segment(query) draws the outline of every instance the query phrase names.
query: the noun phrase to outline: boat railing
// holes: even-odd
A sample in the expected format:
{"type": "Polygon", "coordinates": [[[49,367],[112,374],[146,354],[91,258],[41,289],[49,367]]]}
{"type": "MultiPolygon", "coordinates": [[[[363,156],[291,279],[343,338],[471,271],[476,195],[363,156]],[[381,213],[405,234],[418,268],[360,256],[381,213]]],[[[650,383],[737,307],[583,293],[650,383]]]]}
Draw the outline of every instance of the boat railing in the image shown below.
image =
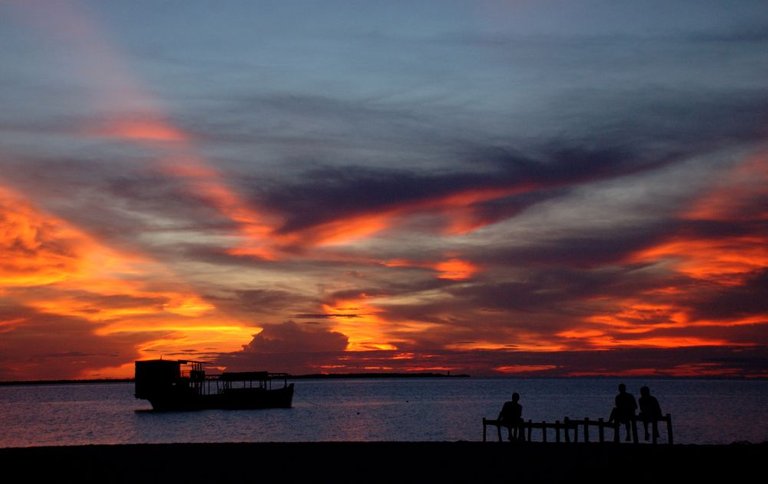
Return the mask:
{"type": "Polygon", "coordinates": [[[222,384],[224,389],[228,390],[237,389],[256,388],[271,389],[274,380],[282,380],[282,387],[287,386],[290,375],[286,373],[273,373],[265,371],[260,371],[256,372],[226,372],[219,375],[218,379],[222,384]]]}
{"type": "Polygon", "coordinates": [[[207,374],[204,369],[203,362],[188,360],[180,361],[180,375],[182,379],[188,381],[188,385],[198,394],[210,394],[233,390],[258,388],[271,389],[274,380],[281,380],[283,387],[287,386],[291,375],[287,373],[261,371],[239,372],[226,372],[211,374],[207,374]]]}

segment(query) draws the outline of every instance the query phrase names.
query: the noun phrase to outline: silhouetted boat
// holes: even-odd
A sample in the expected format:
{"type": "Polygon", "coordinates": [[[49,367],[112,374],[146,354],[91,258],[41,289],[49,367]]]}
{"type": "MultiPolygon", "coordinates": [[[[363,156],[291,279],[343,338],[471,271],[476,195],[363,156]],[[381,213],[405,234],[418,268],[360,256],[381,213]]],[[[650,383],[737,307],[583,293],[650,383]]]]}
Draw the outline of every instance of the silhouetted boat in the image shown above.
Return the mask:
{"type": "Polygon", "coordinates": [[[291,408],[295,384],[287,382],[289,375],[285,373],[272,373],[264,371],[246,372],[225,372],[216,376],[206,376],[202,362],[183,360],[158,360],[135,361],[135,398],[149,400],[154,410],[244,409],[291,408]]]}

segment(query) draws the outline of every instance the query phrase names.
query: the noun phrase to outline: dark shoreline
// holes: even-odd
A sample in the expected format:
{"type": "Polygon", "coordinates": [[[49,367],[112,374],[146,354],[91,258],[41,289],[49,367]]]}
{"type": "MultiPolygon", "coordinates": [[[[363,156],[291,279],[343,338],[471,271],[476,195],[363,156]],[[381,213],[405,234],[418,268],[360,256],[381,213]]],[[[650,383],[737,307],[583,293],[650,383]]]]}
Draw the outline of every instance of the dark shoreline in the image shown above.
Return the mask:
{"type": "Polygon", "coordinates": [[[5,482],[106,483],[244,483],[249,482],[410,483],[585,482],[747,482],[750,476],[762,475],[768,450],[768,443],[717,445],[581,444],[460,442],[390,442],[202,443],[107,445],[9,448],[0,449],[0,465],[4,476],[18,476],[5,482]]]}

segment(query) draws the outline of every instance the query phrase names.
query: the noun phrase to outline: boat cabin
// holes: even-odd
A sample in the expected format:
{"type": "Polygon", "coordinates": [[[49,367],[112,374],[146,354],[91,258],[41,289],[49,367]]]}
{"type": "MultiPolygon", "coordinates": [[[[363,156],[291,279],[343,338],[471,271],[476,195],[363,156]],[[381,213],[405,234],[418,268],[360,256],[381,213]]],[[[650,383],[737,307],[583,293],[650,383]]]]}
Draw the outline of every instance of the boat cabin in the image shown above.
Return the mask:
{"type": "Polygon", "coordinates": [[[289,375],[285,373],[272,373],[265,371],[237,372],[225,372],[219,375],[207,376],[203,368],[203,362],[187,360],[159,360],[135,361],[135,398],[150,400],[154,409],[250,408],[291,408],[294,384],[288,382],[289,375]],[[283,385],[272,385],[276,381],[281,381],[283,385]]]}

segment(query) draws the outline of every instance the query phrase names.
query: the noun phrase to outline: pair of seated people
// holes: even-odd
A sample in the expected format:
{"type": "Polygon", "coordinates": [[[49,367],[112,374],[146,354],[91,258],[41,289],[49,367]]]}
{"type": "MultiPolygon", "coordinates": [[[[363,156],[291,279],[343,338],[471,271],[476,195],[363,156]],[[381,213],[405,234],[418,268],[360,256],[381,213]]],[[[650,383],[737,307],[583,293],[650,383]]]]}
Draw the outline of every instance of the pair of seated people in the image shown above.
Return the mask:
{"type": "Polygon", "coordinates": [[[631,439],[630,425],[633,420],[638,419],[642,421],[644,426],[645,441],[650,441],[649,424],[653,424],[654,439],[659,438],[658,429],[656,423],[662,416],[662,412],[658,400],[650,394],[650,389],[646,386],[642,386],[640,390],[640,397],[637,402],[633,395],[626,390],[626,386],[623,383],[618,386],[619,393],[615,396],[615,405],[612,410],[609,419],[609,423],[616,422],[620,424],[624,424],[626,431],[626,441],[631,439]],[[640,412],[636,417],[635,413],[638,408],[638,403],[640,412]]]}

